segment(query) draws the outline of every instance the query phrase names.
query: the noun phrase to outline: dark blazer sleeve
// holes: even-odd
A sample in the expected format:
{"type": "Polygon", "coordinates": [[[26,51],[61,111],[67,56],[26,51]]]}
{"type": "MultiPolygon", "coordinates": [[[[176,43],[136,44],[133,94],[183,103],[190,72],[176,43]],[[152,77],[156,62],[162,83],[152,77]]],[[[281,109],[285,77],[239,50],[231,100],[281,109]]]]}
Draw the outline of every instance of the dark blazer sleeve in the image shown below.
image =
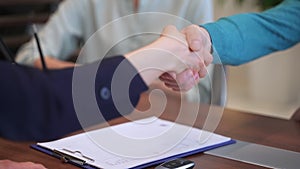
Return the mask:
{"type": "MultiPolygon", "coordinates": [[[[82,128],[81,122],[78,117],[74,104],[76,100],[73,100],[72,93],[76,93],[76,88],[72,81],[74,69],[72,68],[60,70],[49,71],[46,73],[33,68],[26,67],[18,65],[14,65],[7,62],[0,62],[0,76],[1,80],[0,87],[0,136],[9,139],[22,141],[29,140],[42,141],[56,139],[82,128]]],[[[111,84],[113,75],[120,63],[127,65],[127,70],[137,73],[133,66],[122,56],[118,56],[111,59],[106,59],[100,63],[93,63],[89,65],[81,66],[75,69],[82,75],[89,73],[91,67],[98,66],[94,82],[94,91],[93,95],[96,100],[97,105],[105,120],[109,120],[113,118],[118,117],[122,114],[129,114],[133,109],[127,109],[122,113],[118,111],[113,102],[115,99],[111,99],[111,84]]],[[[130,83],[129,93],[131,103],[134,107],[138,102],[140,94],[148,89],[138,73],[130,83]]],[[[92,125],[101,122],[93,120],[85,124],[92,125]]],[[[121,96],[116,99],[120,101],[125,98],[121,96]]],[[[86,116],[89,117],[89,112],[86,112],[86,116]]],[[[116,81],[120,81],[124,79],[116,79],[116,81]]]]}

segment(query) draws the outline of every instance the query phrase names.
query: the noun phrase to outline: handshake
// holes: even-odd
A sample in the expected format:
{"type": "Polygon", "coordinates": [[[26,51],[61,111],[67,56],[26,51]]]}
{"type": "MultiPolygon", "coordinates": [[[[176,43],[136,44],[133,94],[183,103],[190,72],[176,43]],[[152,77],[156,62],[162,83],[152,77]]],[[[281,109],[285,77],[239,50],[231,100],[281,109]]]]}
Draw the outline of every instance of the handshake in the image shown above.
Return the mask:
{"type": "Polygon", "coordinates": [[[158,78],[165,83],[166,86],[176,91],[186,91],[190,89],[199,82],[200,78],[206,77],[207,71],[206,67],[212,62],[213,58],[211,53],[212,47],[209,33],[203,28],[197,25],[191,25],[180,31],[174,26],[169,25],[165,27],[161,35],[157,40],[150,44],[135,51],[129,53],[124,56],[133,64],[147,85],[150,85],[154,80],[158,78]]]}

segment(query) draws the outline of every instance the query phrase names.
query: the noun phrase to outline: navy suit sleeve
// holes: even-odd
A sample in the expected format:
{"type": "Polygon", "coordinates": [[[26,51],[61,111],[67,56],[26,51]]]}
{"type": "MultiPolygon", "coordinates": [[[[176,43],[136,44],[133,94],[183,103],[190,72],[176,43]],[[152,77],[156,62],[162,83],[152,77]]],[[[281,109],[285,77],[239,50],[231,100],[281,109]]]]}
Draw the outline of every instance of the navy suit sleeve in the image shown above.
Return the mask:
{"type": "MultiPolygon", "coordinates": [[[[0,75],[1,79],[0,92],[1,93],[0,100],[0,136],[8,139],[17,140],[29,140],[42,141],[56,139],[82,128],[74,107],[72,95],[72,85],[73,68],[67,69],[50,71],[46,73],[36,69],[12,64],[5,62],[0,62],[0,75]]],[[[111,81],[114,71],[123,60],[127,65],[129,70],[136,71],[129,62],[128,62],[121,55],[110,60],[105,60],[101,65],[96,75],[95,86],[95,90],[96,101],[105,119],[108,120],[120,116],[120,112],[118,112],[112,100],[108,97],[103,98],[99,92],[105,85],[110,92],[111,81]]],[[[139,95],[148,88],[138,74],[130,83],[130,101],[134,107],[138,102],[139,95]]],[[[86,72],[94,64],[78,67],[79,72],[86,72]]],[[[131,113],[130,108],[124,113],[131,113]]],[[[91,122],[88,124],[92,125],[96,122],[91,122]]]]}

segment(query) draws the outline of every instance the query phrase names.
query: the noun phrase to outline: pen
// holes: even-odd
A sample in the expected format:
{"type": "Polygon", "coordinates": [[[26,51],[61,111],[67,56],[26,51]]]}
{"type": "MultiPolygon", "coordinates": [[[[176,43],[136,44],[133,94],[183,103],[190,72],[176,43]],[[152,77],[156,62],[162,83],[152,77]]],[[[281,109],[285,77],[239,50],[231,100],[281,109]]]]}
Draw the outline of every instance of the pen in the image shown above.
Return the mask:
{"type": "Polygon", "coordinates": [[[15,60],[10,51],[2,39],[1,37],[0,39],[0,48],[1,52],[5,58],[9,61],[14,64],[18,64],[15,62],[15,60]]]}
{"type": "Polygon", "coordinates": [[[36,26],[34,25],[33,24],[34,37],[36,41],[38,49],[40,56],[40,57],[42,64],[43,70],[46,72],[47,71],[47,67],[45,62],[44,57],[40,43],[39,38],[37,32],[36,26]]]}

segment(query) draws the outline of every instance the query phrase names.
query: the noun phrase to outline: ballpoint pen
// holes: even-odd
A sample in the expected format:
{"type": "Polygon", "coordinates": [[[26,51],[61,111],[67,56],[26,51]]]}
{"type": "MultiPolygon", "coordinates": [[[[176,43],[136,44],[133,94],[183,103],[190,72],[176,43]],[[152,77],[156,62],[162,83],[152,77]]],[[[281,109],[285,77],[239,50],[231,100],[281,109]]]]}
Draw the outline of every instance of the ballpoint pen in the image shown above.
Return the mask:
{"type": "Polygon", "coordinates": [[[0,39],[0,48],[1,52],[5,58],[9,61],[14,64],[18,64],[15,62],[15,60],[10,51],[2,39],[1,37],[0,39]]]}
{"type": "Polygon", "coordinates": [[[40,43],[39,36],[38,38],[37,30],[35,25],[33,25],[34,36],[37,44],[38,49],[40,56],[40,57],[42,64],[43,70],[46,72],[48,70],[45,62],[44,57],[40,43]]]}

